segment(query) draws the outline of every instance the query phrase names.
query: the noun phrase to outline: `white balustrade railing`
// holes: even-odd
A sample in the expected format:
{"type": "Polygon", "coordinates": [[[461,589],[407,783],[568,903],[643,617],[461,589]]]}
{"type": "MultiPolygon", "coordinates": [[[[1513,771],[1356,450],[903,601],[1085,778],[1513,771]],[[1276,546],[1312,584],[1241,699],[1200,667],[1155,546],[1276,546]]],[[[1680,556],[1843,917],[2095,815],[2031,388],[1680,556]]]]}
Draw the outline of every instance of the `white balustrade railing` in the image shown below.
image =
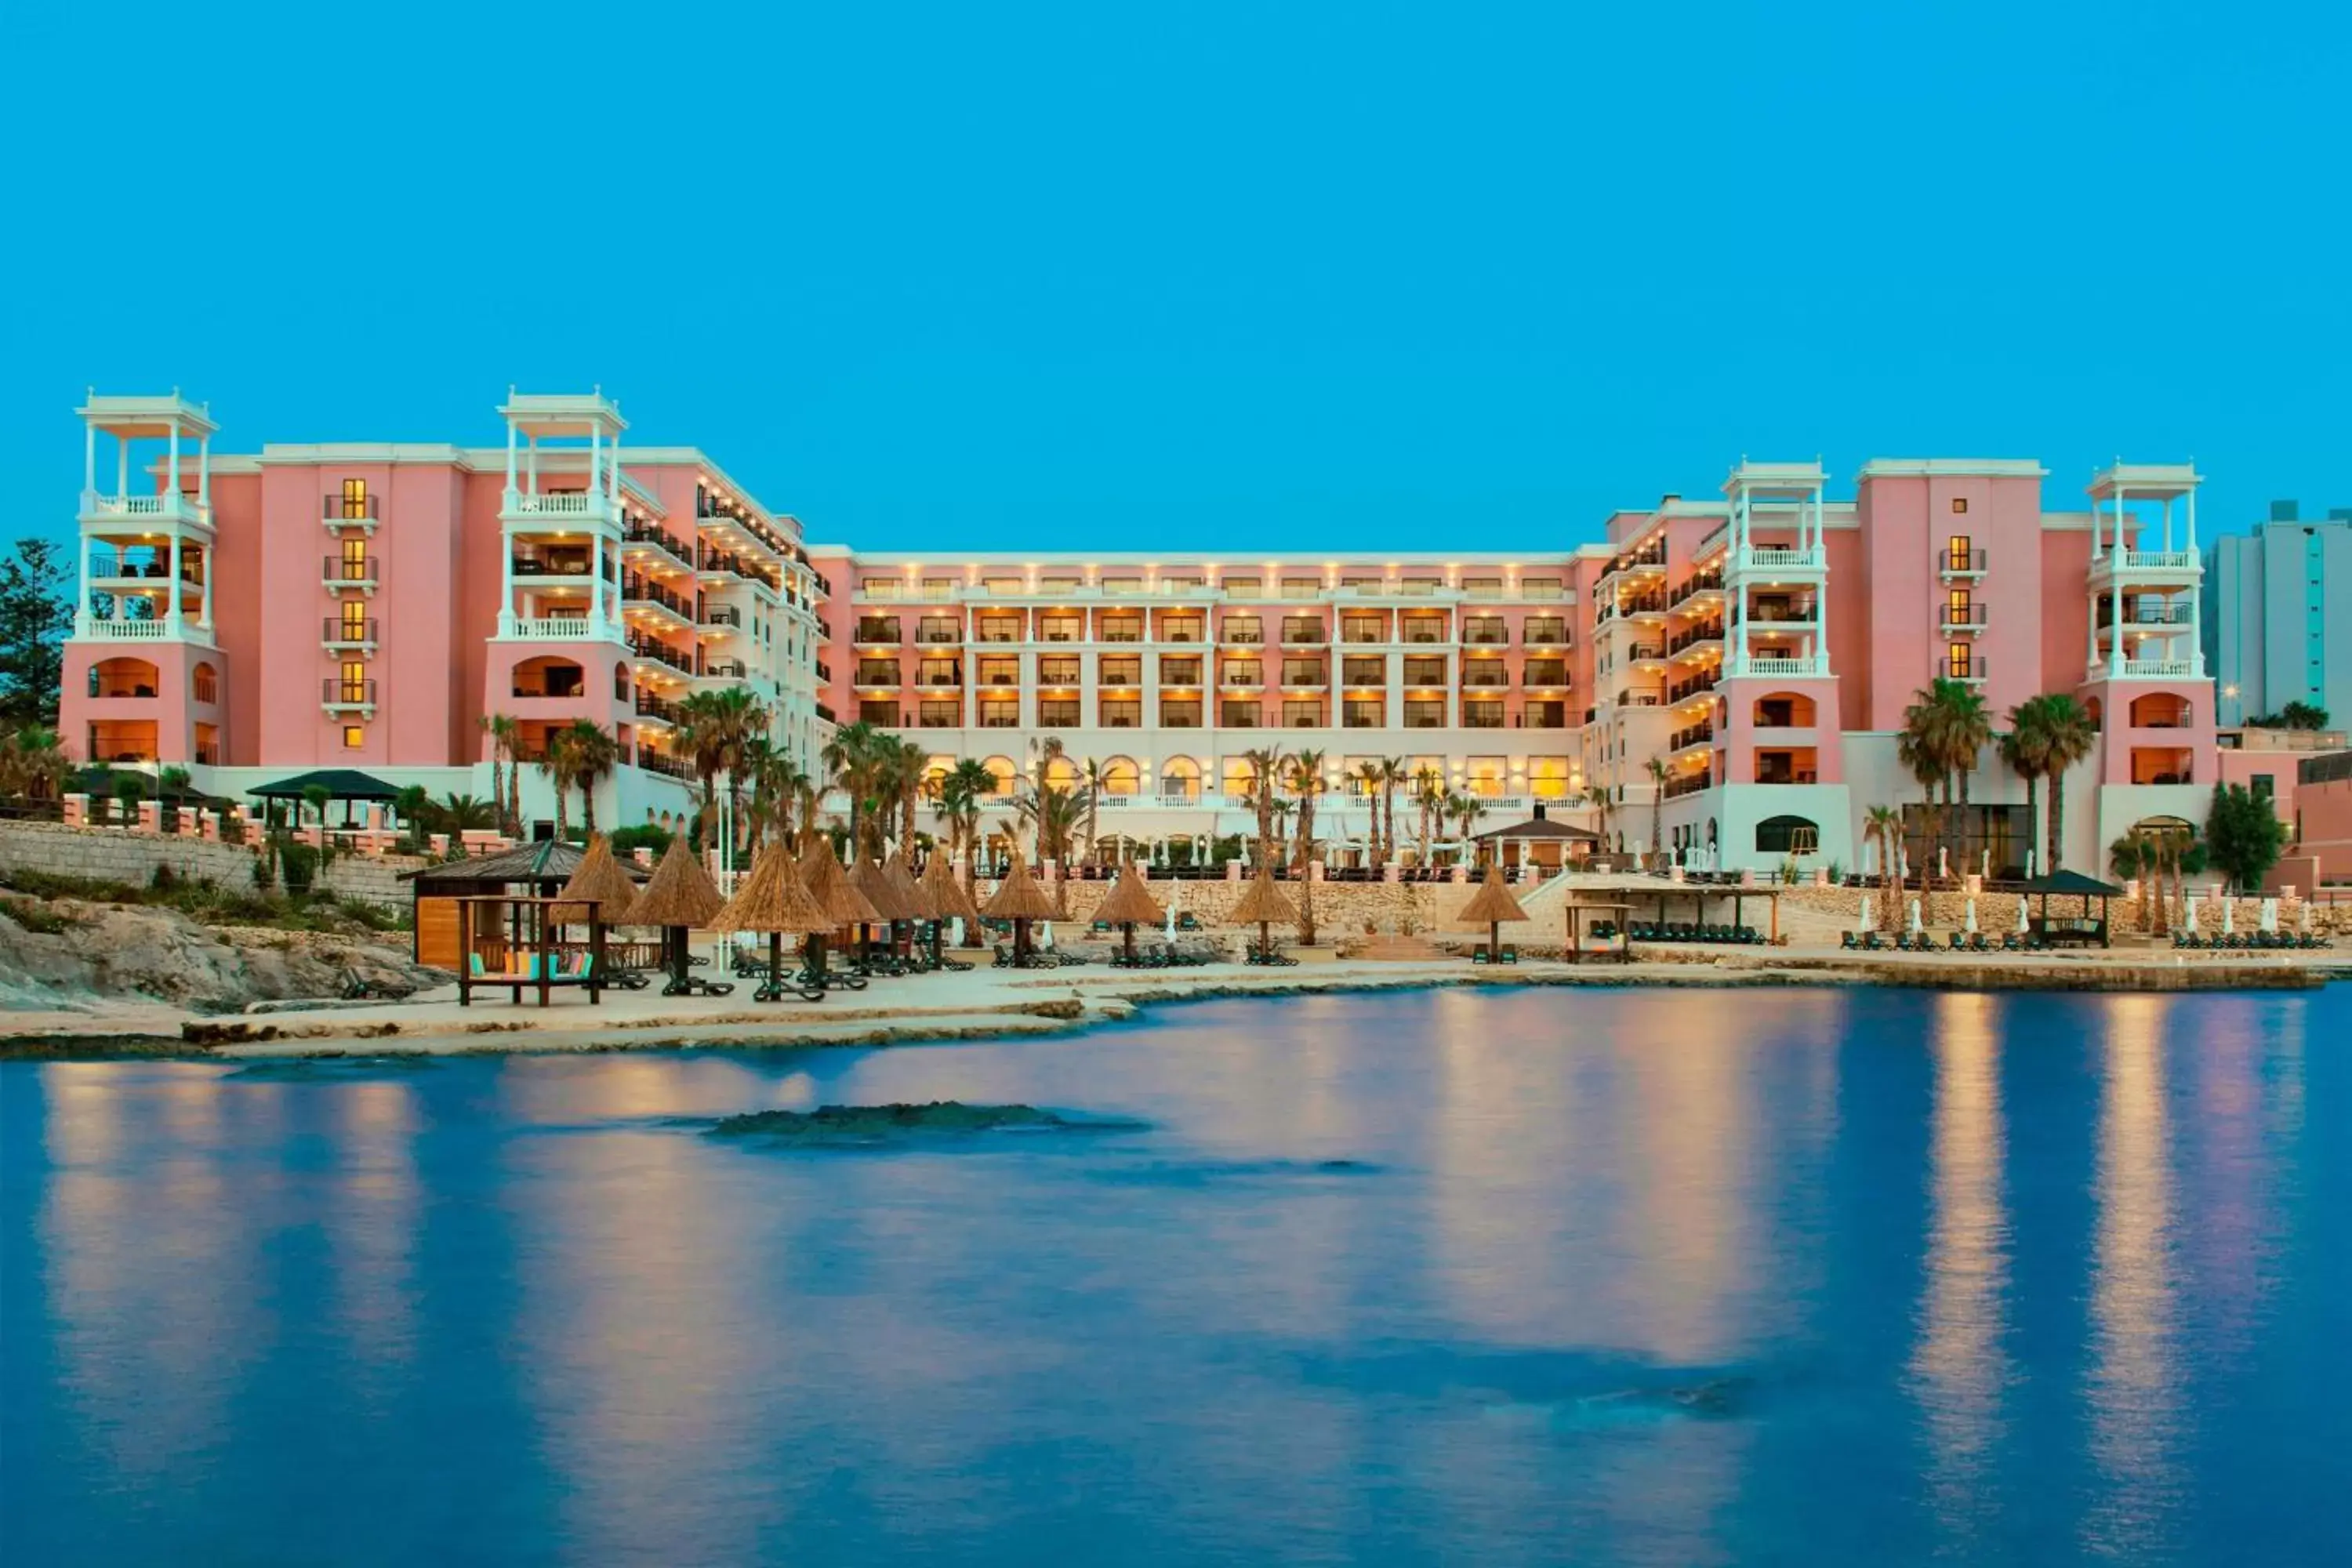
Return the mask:
{"type": "Polygon", "coordinates": [[[1749,676],[1792,679],[1826,678],[1830,672],[1827,656],[1818,655],[1775,658],[1751,655],[1746,656],[1736,655],[1726,664],[1726,672],[1732,676],[1749,676]]]}
{"type": "Polygon", "coordinates": [[[563,616],[519,618],[515,621],[513,636],[523,638],[559,640],[587,640],[601,637],[606,640],[618,640],[618,631],[608,624],[602,632],[592,630],[592,622],[586,617],[563,616]]]}
{"type": "Polygon", "coordinates": [[[2137,549],[2122,549],[2109,552],[2103,562],[2109,572],[2126,572],[2137,570],[2177,571],[2196,569],[2200,563],[2197,552],[2187,551],[2151,551],[2137,549]]]}
{"type": "Polygon", "coordinates": [[[77,636],[85,640],[162,640],[167,637],[168,624],[165,620],[141,621],[92,619],[84,622],[77,628],[77,636]]]}
{"type": "Polygon", "coordinates": [[[1822,552],[1818,546],[1809,549],[1750,546],[1735,558],[1735,563],[1755,570],[1807,570],[1820,568],[1823,563],[1822,552]]]}
{"type": "Polygon", "coordinates": [[[2189,679],[2196,675],[2195,661],[2188,659],[2126,658],[2122,663],[2122,673],[2126,678],[2147,679],[2189,679]]]}
{"type": "Polygon", "coordinates": [[[504,510],[514,514],[582,517],[609,510],[604,497],[586,491],[537,492],[508,491],[504,510]]]}
{"type": "Polygon", "coordinates": [[[209,509],[185,494],[163,493],[108,495],[93,491],[82,492],[81,509],[83,515],[102,517],[116,516],[143,520],[187,519],[200,521],[207,520],[209,509]]]}

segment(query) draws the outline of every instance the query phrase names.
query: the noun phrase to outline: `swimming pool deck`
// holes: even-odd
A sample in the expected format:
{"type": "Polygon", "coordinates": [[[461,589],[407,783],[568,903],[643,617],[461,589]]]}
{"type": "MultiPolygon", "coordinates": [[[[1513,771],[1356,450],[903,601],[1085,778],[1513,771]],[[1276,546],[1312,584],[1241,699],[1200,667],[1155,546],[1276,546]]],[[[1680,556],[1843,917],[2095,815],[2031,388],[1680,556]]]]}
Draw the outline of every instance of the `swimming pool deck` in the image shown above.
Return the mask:
{"type": "Polygon", "coordinates": [[[599,1005],[579,992],[557,992],[547,1008],[486,995],[461,1008],[453,984],[402,1002],[288,1006],[226,1016],[199,1016],[150,1005],[73,1016],[64,1026],[19,1015],[8,1017],[8,1036],[88,1037],[95,1055],[110,1037],[231,1060],[342,1055],[576,1052],[715,1047],[857,1046],[1060,1033],[1125,1018],[1153,1002],[1460,985],[1649,985],[1715,987],[1871,984],[1968,989],[2098,990],[2298,989],[2352,975],[2352,953],[2186,953],[2151,947],[2028,954],[1851,953],[1833,947],[1748,947],[1645,942],[1632,964],[1533,961],[1495,968],[1461,959],[1399,963],[1310,956],[1296,967],[1272,970],[1235,963],[1131,972],[1097,963],[1040,971],[988,968],[885,979],[818,1003],[754,1004],[748,997],[756,981],[740,981],[733,996],[663,998],[656,990],[607,992],[599,1005]]]}

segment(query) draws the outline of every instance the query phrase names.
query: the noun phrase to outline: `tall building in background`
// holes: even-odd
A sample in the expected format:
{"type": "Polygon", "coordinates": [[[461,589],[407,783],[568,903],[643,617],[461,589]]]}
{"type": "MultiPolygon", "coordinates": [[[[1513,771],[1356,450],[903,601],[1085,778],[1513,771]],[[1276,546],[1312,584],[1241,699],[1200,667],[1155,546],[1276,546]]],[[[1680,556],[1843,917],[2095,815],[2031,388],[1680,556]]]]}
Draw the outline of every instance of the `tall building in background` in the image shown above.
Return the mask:
{"type": "Polygon", "coordinates": [[[2337,727],[2352,720],[2352,507],[2331,510],[2325,520],[2303,520],[2296,501],[2273,501],[2269,519],[2244,535],[2226,535],[2215,540],[2205,559],[2206,655],[2220,692],[2221,721],[2228,727],[2274,713],[2298,700],[2325,709],[2337,727]]]}
{"type": "Polygon", "coordinates": [[[623,447],[620,409],[602,395],[509,395],[503,447],[372,442],[263,446],[255,455],[215,455],[209,412],[178,396],[89,399],[76,624],[66,646],[61,730],[68,751],[83,761],[190,766],[199,788],[227,796],[313,767],[352,767],[398,785],[489,798],[488,715],[514,720],[526,817],[552,815],[552,785],[533,767],[551,730],[586,718],[615,735],[622,764],[597,790],[597,816],[605,824],[676,821],[691,807],[693,763],[675,744],[679,701],[694,691],[743,685],[772,711],[771,737],[811,772],[828,728],[817,689],[824,584],[808,563],[796,520],[769,511],[696,448],[623,447]]]}

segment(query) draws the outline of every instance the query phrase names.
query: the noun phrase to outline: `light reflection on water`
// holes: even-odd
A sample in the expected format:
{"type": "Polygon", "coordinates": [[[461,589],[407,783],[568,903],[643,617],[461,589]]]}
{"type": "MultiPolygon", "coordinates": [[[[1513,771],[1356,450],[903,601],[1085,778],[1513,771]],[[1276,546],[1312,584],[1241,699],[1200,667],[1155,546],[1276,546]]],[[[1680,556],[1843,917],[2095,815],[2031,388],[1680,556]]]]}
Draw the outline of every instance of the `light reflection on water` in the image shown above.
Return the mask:
{"type": "Polygon", "coordinates": [[[229,1073],[205,1065],[0,1068],[0,1543],[10,1562],[1455,1562],[2321,1561],[2345,1547],[2342,1318],[2352,1163],[2322,1131],[2352,1126],[2344,995],[2166,998],[1524,991],[1207,1004],[1084,1037],[890,1050],[624,1056],[229,1073]],[[765,1107],[941,1099],[1035,1103],[1148,1121],[1149,1130],[860,1152],[789,1152],[708,1138],[692,1120],[765,1107]]]}

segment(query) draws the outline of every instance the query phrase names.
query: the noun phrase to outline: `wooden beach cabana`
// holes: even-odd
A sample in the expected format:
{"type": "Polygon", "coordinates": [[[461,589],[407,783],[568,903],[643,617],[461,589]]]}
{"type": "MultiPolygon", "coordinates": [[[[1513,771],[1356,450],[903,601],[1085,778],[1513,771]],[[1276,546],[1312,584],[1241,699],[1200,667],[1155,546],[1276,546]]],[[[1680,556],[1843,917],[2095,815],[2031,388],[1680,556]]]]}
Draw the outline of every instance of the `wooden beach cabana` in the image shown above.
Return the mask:
{"type": "Polygon", "coordinates": [[[2108,900],[2124,895],[2124,888],[2078,872],[2063,869],[2023,882],[2017,889],[2030,905],[2039,904],[2036,912],[2029,917],[2028,932],[2043,943],[2112,946],[2108,900]],[[2052,916],[2048,904],[2052,896],[2079,899],[2080,914],[2052,916]],[[2090,912],[2092,900],[2097,900],[2100,910],[2095,919],[2090,912]]]}
{"type": "MultiPolygon", "coordinates": [[[[552,839],[523,845],[497,855],[448,861],[402,873],[399,879],[409,883],[412,898],[412,953],[417,963],[455,972],[467,967],[459,929],[458,900],[512,895],[551,900],[558,896],[579,870],[588,853],[582,847],[552,839]]],[[[623,865],[620,870],[635,883],[643,874],[623,865]]]]}

